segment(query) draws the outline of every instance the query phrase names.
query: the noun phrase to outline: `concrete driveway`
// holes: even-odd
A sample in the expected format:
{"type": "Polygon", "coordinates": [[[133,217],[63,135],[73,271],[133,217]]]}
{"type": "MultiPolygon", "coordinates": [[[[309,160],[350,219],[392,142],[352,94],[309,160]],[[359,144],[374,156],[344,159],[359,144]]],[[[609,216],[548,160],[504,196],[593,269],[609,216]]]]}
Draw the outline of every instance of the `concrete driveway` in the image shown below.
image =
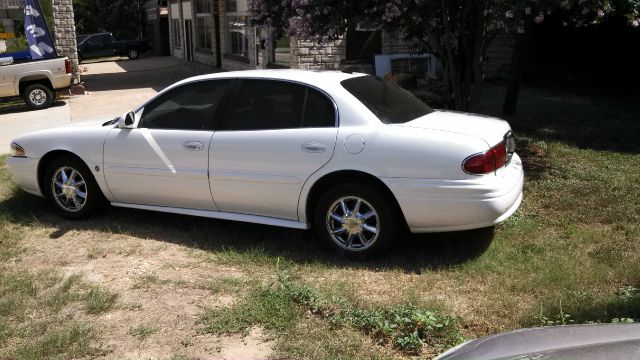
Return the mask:
{"type": "Polygon", "coordinates": [[[75,122],[102,120],[106,121],[136,108],[165,87],[185,78],[192,76],[219,71],[219,69],[193,63],[188,63],[172,57],[150,57],[134,61],[126,60],[95,62],[81,65],[82,79],[87,89],[87,95],[72,96],[56,102],[51,108],[45,110],[31,111],[19,100],[0,103],[0,154],[8,152],[10,141],[21,134],[75,122]]]}

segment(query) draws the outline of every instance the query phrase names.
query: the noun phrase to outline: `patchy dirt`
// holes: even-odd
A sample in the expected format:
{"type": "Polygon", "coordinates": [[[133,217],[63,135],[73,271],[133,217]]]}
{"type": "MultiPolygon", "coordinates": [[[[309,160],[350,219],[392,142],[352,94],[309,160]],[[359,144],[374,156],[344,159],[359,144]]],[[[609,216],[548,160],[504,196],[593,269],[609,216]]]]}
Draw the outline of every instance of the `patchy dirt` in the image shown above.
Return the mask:
{"type": "Polygon", "coordinates": [[[260,329],[253,329],[245,336],[217,336],[199,333],[198,317],[204,307],[219,306],[228,306],[237,300],[233,294],[223,292],[215,293],[208,288],[208,284],[219,278],[243,278],[244,274],[240,270],[201,261],[193,254],[193,250],[179,245],[124,235],[88,230],[71,230],[66,232],[50,228],[37,228],[28,233],[23,243],[26,250],[21,257],[20,267],[29,267],[32,271],[56,269],[66,276],[80,274],[85,282],[101,286],[119,295],[117,305],[113,310],[97,316],[87,315],[80,310],[71,315],[74,320],[85,320],[93,324],[99,332],[106,358],[112,359],[133,358],[168,358],[175,356],[198,359],[218,359],[229,358],[262,359],[267,358],[271,352],[271,346],[260,329]],[[154,330],[149,336],[132,335],[132,329],[141,326],[154,330]]]}

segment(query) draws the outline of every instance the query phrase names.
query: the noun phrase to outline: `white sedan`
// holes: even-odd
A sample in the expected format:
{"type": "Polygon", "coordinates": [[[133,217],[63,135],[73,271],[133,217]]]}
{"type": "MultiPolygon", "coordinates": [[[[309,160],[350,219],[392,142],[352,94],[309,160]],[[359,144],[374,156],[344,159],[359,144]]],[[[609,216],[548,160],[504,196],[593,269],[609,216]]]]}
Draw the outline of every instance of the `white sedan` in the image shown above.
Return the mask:
{"type": "Polygon", "coordinates": [[[305,229],[313,228],[320,240],[344,253],[380,253],[398,239],[403,228],[415,233],[452,231],[486,227],[499,223],[514,213],[522,201],[523,169],[508,123],[499,119],[452,112],[436,111],[396,85],[362,74],[328,71],[268,70],[221,73],[191,78],[170,86],[138,109],[106,123],[56,128],[27,134],[14,140],[7,166],[17,184],[26,192],[47,198],[67,218],[84,218],[106,202],[115,206],[305,229]]]}

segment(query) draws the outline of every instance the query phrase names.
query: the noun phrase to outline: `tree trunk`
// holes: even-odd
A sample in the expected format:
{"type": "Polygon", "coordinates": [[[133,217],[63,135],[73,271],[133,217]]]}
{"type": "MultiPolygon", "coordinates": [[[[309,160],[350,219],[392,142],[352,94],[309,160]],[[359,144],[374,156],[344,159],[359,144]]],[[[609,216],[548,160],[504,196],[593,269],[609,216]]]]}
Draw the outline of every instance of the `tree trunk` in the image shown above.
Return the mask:
{"type": "Polygon", "coordinates": [[[513,50],[508,84],[503,105],[503,115],[513,115],[516,111],[518,101],[524,62],[529,36],[531,29],[527,27],[524,33],[516,35],[515,43],[513,50]]]}

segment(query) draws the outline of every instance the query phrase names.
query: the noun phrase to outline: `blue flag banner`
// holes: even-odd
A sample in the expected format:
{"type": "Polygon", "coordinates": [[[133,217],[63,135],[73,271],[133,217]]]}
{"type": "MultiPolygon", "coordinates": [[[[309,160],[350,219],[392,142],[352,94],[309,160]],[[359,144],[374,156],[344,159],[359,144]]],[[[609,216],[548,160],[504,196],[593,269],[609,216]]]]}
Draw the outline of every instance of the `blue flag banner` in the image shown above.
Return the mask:
{"type": "Polygon", "coordinates": [[[43,59],[57,57],[57,55],[53,41],[48,31],[44,15],[39,3],[38,0],[23,0],[24,18],[24,25],[25,35],[27,39],[32,59],[43,59]]]}

